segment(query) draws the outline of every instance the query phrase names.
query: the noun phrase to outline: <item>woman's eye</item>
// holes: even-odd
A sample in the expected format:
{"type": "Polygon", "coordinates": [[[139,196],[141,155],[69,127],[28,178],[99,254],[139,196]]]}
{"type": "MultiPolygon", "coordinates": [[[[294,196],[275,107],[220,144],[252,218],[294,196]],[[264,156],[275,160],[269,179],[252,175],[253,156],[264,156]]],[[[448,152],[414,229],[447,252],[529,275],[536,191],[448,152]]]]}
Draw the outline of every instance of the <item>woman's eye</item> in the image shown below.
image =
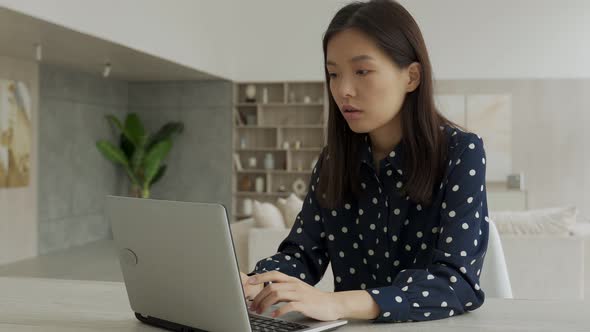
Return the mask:
{"type": "Polygon", "coordinates": [[[329,77],[331,78],[335,78],[336,76],[337,75],[333,73],[329,73],[329,77]]]}
{"type": "Polygon", "coordinates": [[[369,71],[367,70],[359,70],[356,72],[361,74],[361,76],[367,75],[365,74],[368,74],[369,71]]]}

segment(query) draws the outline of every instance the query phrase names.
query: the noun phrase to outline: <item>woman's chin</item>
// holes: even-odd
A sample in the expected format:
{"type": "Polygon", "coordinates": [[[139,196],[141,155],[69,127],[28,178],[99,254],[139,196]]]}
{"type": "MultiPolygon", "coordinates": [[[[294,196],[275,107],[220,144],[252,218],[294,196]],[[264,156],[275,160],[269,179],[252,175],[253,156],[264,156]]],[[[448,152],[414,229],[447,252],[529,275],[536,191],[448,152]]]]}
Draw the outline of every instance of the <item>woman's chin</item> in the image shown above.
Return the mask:
{"type": "Polygon", "coordinates": [[[350,129],[352,131],[357,134],[362,134],[370,132],[371,128],[368,127],[368,126],[353,122],[348,122],[348,126],[350,129]]]}

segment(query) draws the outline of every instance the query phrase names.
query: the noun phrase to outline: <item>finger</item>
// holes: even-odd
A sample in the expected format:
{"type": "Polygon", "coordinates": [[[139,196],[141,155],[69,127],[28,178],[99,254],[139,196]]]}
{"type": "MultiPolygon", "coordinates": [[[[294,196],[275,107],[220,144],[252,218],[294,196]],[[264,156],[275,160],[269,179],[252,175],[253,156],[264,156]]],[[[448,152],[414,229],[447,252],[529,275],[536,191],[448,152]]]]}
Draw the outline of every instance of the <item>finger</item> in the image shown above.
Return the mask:
{"type": "Polygon", "coordinates": [[[247,282],[249,278],[247,275],[241,272],[240,271],[240,276],[242,284],[243,285],[247,284],[247,282]]]}
{"type": "Polygon", "coordinates": [[[245,285],[244,288],[246,297],[253,299],[257,296],[256,295],[260,293],[263,288],[259,286],[262,286],[260,285],[245,285]]]}
{"type": "Polygon", "coordinates": [[[290,302],[299,300],[298,293],[293,291],[278,291],[275,293],[271,293],[263,299],[258,308],[256,312],[260,314],[266,311],[271,306],[280,302],[290,302]]]}
{"type": "Polygon", "coordinates": [[[257,310],[264,298],[266,298],[270,294],[274,292],[292,290],[294,286],[290,283],[275,283],[277,284],[272,284],[262,289],[254,299],[251,306],[253,310],[257,310]]]}
{"type": "Polygon", "coordinates": [[[278,317],[293,311],[303,313],[303,309],[301,303],[302,302],[293,301],[295,302],[290,302],[282,306],[276,310],[271,313],[272,318],[273,317],[278,317]]]}
{"type": "Polygon", "coordinates": [[[248,279],[248,283],[253,285],[260,284],[266,282],[287,282],[291,280],[293,278],[281,272],[277,271],[271,271],[263,273],[252,276],[248,279]]]}

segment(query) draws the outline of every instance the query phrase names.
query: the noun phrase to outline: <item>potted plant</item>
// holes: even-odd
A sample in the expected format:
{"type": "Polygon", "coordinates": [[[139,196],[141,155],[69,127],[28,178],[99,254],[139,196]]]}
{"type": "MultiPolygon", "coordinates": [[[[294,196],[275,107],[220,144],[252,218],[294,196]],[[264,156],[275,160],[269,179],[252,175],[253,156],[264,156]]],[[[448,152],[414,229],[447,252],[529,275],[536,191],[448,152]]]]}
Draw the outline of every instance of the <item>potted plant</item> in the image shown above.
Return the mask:
{"type": "Polygon", "coordinates": [[[107,140],[99,140],[96,144],[97,148],[105,158],[123,167],[130,181],[130,195],[134,197],[149,198],[151,186],[160,180],[166,171],[166,166],[163,162],[172,147],[173,138],[184,130],[184,125],[180,122],[170,122],[165,124],[155,133],[150,135],[146,132],[142,123],[137,114],[131,113],[126,116],[123,125],[118,118],[113,115],[105,116],[111,125],[120,131],[118,147],[107,140]]]}

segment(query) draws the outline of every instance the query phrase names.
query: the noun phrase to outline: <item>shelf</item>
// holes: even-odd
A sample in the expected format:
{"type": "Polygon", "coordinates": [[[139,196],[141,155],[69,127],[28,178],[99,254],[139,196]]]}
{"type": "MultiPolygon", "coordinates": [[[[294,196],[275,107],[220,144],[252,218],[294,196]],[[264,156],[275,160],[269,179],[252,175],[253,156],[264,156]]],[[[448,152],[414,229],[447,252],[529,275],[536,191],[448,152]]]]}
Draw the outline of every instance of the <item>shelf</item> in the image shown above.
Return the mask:
{"type": "Polygon", "coordinates": [[[238,174],[258,174],[262,173],[279,174],[309,174],[314,170],[305,170],[301,171],[293,170],[276,170],[254,169],[245,169],[243,170],[237,171],[238,174]]]}
{"type": "Polygon", "coordinates": [[[240,196],[264,196],[268,197],[279,196],[287,196],[291,194],[291,192],[260,192],[262,193],[256,192],[234,192],[235,195],[240,196]]]}
{"type": "Polygon", "coordinates": [[[318,157],[326,145],[328,110],[328,99],[326,83],[322,81],[301,81],[295,82],[286,81],[282,82],[240,82],[234,84],[233,101],[232,107],[234,112],[233,127],[233,154],[243,167],[239,171],[234,164],[232,175],[232,191],[234,219],[247,218],[238,207],[246,199],[265,201],[273,201],[280,197],[286,197],[293,192],[277,192],[282,184],[289,188],[288,184],[300,177],[308,181],[318,157]],[[251,187],[239,187],[238,182],[247,178],[253,181],[254,176],[264,178],[264,192],[240,191],[240,188],[254,189],[251,187]],[[269,153],[273,156],[275,169],[264,169],[264,160],[269,153]],[[256,88],[254,100],[247,101],[246,91],[250,83],[256,88]],[[245,167],[255,157],[258,165],[253,168],[245,167]],[[296,142],[300,148],[294,149],[296,142]]]}
{"type": "Polygon", "coordinates": [[[236,125],[237,130],[238,129],[322,129],[326,128],[322,125],[291,125],[287,126],[279,125],[275,126],[267,125],[236,125]]]}
{"type": "Polygon", "coordinates": [[[268,152],[320,152],[324,148],[318,147],[303,147],[299,149],[291,149],[285,150],[287,149],[271,148],[238,148],[237,147],[236,152],[251,152],[251,151],[255,152],[259,151],[268,152]]]}
{"type": "Polygon", "coordinates": [[[247,103],[241,102],[243,103],[238,103],[234,104],[234,106],[239,107],[252,107],[261,106],[282,107],[302,107],[300,106],[307,107],[319,107],[324,106],[324,103],[316,103],[318,102],[312,103],[247,103]]]}

